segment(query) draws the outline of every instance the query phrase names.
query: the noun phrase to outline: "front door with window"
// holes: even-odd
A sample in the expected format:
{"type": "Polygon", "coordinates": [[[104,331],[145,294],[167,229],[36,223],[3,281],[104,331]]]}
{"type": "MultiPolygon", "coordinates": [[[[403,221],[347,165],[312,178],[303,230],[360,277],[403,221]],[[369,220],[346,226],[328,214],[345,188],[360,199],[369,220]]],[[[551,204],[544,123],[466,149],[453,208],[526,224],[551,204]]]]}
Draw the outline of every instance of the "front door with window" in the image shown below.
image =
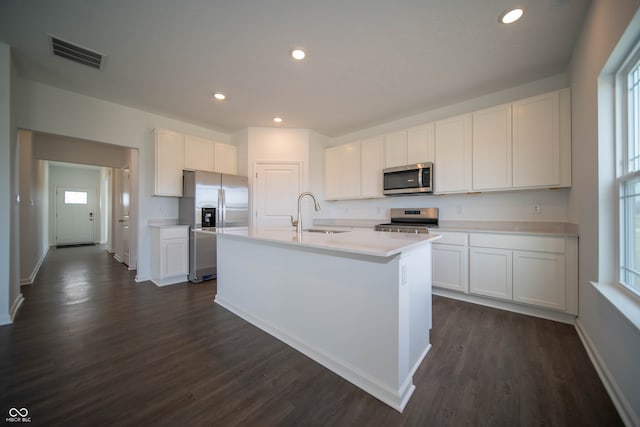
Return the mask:
{"type": "Polygon", "coordinates": [[[55,241],[56,245],[87,244],[92,244],[96,242],[95,235],[95,229],[97,221],[96,214],[96,192],[94,189],[80,188],[59,188],[56,189],[56,237],[55,241]]]}

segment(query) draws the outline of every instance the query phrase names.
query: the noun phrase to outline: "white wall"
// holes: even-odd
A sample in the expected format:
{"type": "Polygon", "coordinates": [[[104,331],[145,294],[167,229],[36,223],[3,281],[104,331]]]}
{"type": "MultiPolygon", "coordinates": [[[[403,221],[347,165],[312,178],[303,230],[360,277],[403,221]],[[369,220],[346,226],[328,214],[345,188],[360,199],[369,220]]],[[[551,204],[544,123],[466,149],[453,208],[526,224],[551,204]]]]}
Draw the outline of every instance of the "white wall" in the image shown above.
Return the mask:
{"type": "Polygon", "coordinates": [[[178,220],[178,198],[153,196],[154,146],[153,129],[159,127],[223,142],[229,144],[230,136],[224,133],[165,117],[63,90],[39,83],[18,78],[17,90],[18,102],[16,109],[16,126],[20,128],[68,136],[139,149],[138,182],[139,205],[138,218],[138,259],[137,280],[148,280],[150,273],[150,235],[148,227],[149,220],[178,220]]]}
{"type": "Polygon", "coordinates": [[[31,284],[34,280],[40,266],[48,251],[49,245],[48,229],[49,217],[48,165],[46,161],[35,159],[32,154],[33,146],[32,133],[27,131],[18,131],[18,137],[20,165],[19,169],[20,177],[20,196],[21,200],[20,207],[20,266],[21,284],[31,284]]]}
{"type": "MultiPolygon", "coordinates": [[[[255,169],[256,162],[300,162],[302,166],[302,176],[301,189],[306,192],[309,188],[309,138],[310,130],[302,129],[250,127],[247,134],[247,163],[246,167],[248,172],[250,192],[253,196],[255,169]]],[[[304,206],[304,217],[309,218],[308,206],[304,206]]],[[[253,222],[254,214],[253,206],[251,202],[251,222],[253,222]]]]}
{"type": "MultiPolygon", "coordinates": [[[[610,272],[599,267],[606,256],[601,252],[615,247],[615,236],[607,220],[607,212],[615,211],[615,199],[605,195],[607,175],[613,166],[605,164],[612,158],[605,152],[613,150],[613,140],[598,128],[599,80],[604,67],[637,10],[640,4],[635,0],[594,0],[592,4],[576,46],[569,69],[572,89],[573,177],[573,186],[569,201],[569,217],[579,223],[580,229],[579,252],[579,313],[578,326],[606,378],[605,382],[627,423],[640,426],[640,333],[589,281],[610,280],[610,272]],[[599,195],[598,189],[605,190],[599,195]]],[[[639,32],[632,37],[637,42],[639,32]]]]}
{"type": "Polygon", "coordinates": [[[0,225],[0,326],[11,322],[11,310],[19,297],[19,280],[15,280],[12,272],[13,258],[19,251],[17,247],[12,247],[12,229],[20,224],[12,224],[12,212],[14,201],[12,182],[13,158],[13,145],[15,144],[13,127],[12,108],[12,68],[10,46],[0,42],[0,225]]]}

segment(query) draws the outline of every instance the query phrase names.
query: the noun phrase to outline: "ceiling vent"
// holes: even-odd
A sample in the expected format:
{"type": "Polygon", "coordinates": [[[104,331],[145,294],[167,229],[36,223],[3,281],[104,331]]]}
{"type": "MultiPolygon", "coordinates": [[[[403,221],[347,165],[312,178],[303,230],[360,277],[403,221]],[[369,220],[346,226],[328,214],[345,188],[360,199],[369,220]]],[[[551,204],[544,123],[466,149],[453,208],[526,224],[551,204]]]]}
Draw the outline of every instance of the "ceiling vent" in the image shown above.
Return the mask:
{"type": "Polygon", "coordinates": [[[50,36],[52,50],[53,54],[72,61],[97,69],[101,69],[104,63],[105,55],[85,48],[61,39],[54,36],[50,36]]]}

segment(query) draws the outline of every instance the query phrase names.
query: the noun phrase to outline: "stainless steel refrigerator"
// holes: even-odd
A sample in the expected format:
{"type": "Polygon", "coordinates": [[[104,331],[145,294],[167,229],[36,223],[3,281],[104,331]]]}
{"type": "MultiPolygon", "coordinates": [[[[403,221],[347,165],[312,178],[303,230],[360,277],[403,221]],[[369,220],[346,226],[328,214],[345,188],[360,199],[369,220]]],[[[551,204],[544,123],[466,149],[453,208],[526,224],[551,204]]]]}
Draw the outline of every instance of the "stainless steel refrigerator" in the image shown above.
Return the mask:
{"type": "Polygon", "coordinates": [[[217,274],[216,256],[217,252],[215,234],[205,231],[214,231],[218,228],[231,227],[246,227],[248,223],[248,178],[240,176],[201,171],[185,171],[183,173],[183,195],[180,199],[179,206],[179,224],[190,225],[189,258],[189,281],[196,283],[216,278],[217,274]]]}

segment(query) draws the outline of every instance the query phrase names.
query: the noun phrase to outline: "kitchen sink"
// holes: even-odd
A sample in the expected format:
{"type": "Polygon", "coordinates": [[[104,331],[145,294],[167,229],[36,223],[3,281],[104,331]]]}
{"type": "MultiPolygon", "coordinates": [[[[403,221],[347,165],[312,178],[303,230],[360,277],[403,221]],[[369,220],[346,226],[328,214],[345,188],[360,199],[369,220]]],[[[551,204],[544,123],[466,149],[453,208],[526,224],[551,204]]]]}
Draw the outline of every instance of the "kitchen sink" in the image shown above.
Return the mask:
{"type": "Polygon", "coordinates": [[[303,232],[321,233],[325,234],[344,233],[350,231],[348,230],[340,230],[322,229],[304,229],[303,232]]]}

